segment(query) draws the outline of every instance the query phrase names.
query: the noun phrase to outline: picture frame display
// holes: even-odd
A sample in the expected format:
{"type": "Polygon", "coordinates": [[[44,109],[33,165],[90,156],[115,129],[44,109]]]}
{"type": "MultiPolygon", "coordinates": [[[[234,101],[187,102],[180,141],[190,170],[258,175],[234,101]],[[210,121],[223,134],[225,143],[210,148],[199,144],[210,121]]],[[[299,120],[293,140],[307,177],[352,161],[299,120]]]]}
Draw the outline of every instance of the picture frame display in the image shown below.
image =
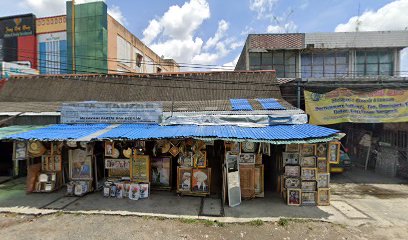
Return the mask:
{"type": "Polygon", "coordinates": [[[192,168],[190,167],[178,167],[177,170],[177,190],[180,192],[190,192],[191,190],[192,171],[192,168]]]}
{"type": "Polygon", "coordinates": [[[313,156],[309,156],[307,157],[301,157],[300,159],[300,163],[301,167],[314,168],[316,167],[316,158],[313,156]]]}
{"type": "Polygon", "coordinates": [[[150,157],[147,155],[138,155],[134,154],[131,160],[130,169],[130,177],[135,180],[141,182],[149,182],[150,178],[150,157]]]}
{"type": "Polygon", "coordinates": [[[77,149],[73,150],[69,150],[69,159],[70,179],[73,180],[92,180],[92,156],[87,156],[85,150],[77,149]]]}
{"type": "Polygon", "coordinates": [[[316,205],[316,196],[317,198],[316,193],[317,193],[316,191],[310,192],[306,192],[302,191],[301,193],[302,205],[316,205]]]}
{"type": "Polygon", "coordinates": [[[299,157],[300,157],[299,153],[289,152],[284,152],[282,153],[283,161],[283,165],[295,165],[299,164],[299,157]]]}
{"type": "Polygon", "coordinates": [[[302,191],[316,191],[317,189],[317,182],[315,181],[302,181],[301,186],[302,191]]]}
{"type": "Polygon", "coordinates": [[[255,178],[255,196],[258,197],[264,197],[264,165],[258,165],[256,166],[255,167],[255,174],[254,172],[255,178]]]}
{"type": "Polygon", "coordinates": [[[193,152],[189,151],[187,151],[182,154],[179,155],[178,162],[179,166],[190,167],[192,167],[194,165],[193,162],[193,152]]]}
{"type": "Polygon", "coordinates": [[[319,159],[318,157],[317,161],[317,165],[318,173],[328,173],[329,171],[329,165],[327,159],[328,158],[321,158],[319,159]]]}
{"type": "Polygon", "coordinates": [[[255,164],[256,162],[256,154],[254,153],[241,153],[239,156],[239,164],[255,164]]]}
{"type": "Polygon", "coordinates": [[[238,171],[238,161],[239,155],[232,154],[231,152],[227,152],[225,156],[226,156],[226,160],[225,158],[228,167],[227,170],[229,172],[233,172],[238,171]]]}
{"type": "Polygon", "coordinates": [[[289,189],[289,188],[300,189],[301,187],[301,180],[298,178],[292,178],[288,177],[290,178],[285,178],[285,183],[284,188],[289,189]]]}
{"type": "Polygon", "coordinates": [[[338,164],[340,160],[340,142],[329,142],[328,145],[328,152],[327,156],[329,163],[338,164]]]}
{"type": "Polygon", "coordinates": [[[254,153],[256,151],[257,147],[257,143],[248,141],[245,141],[241,143],[241,148],[242,152],[247,153],[254,153]]]}
{"type": "Polygon", "coordinates": [[[206,151],[197,151],[193,156],[194,167],[197,168],[206,168],[207,166],[207,155],[206,151]]]}
{"type": "Polygon", "coordinates": [[[114,144],[113,142],[106,141],[105,144],[105,156],[111,157],[113,156],[114,144]]]}
{"type": "Polygon", "coordinates": [[[306,156],[304,157],[311,156],[315,156],[316,154],[316,144],[303,144],[302,147],[302,151],[301,149],[302,155],[302,156],[306,156]]]}
{"type": "Polygon", "coordinates": [[[319,143],[317,144],[316,145],[316,155],[318,159],[326,159],[327,157],[327,143],[319,143]]]}
{"type": "Polygon", "coordinates": [[[301,145],[299,144],[286,144],[285,148],[285,152],[290,152],[299,153],[300,151],[300,149],[301,145]]]}
{"type": "Polygon", "coordinates": [[[285,169],[285,174],[283,174],[287,177],[290,177],[299,178],[301,174],[300,170],[300,166],[292,166],[286,165],[284,169],[285,169]]]}
{"type": "Polygon", "coordinates": [[[105,169],[119,169],[128,170],[129,172],[130,166],[130,159],[111,159],[105,158],[105,169]]]}
{"type": "Polygon", "coordinates": [[[317,180],[317,168],[302,168],[301,171],[301,179],[304,180],[317,180]]]}
{"type": "Polygon", "coordinates": [[[318,174],[317,183],[318,188],[329,188],[330,186],[330,174],[328,173],[324,173],[322,174],[318,174]]]}
{"type": "Polygon", "coordinates": [[[322,206],[326,206],[330,205],[330,199],[331,195],[330,190],[329,188],[319,188],[318,191],[318,195],[317,199],[318,205],[322,206]]]}
{"type": "Polygon", "coordinates": [[[224,146],[225,146],[225,151],[227,152],[231,152],[233,154],[239,154],[240,152],[240,144],[239,142],[227,141],[224,146]]]}
{"type": "Polygon", "coordinates": [[[201,193],[209,193],[210,191],[211,177],[211,170],[210,168],[206,168],[204,169],[192,169],[192,173],[191,190],[192,192],[201,193]]]}
{"type": "Polygon", "coordinates": [[[152,187],[157,187],[170,188],[171,186],[170,180],[171,178],[171,158],[167,157],[164,157],[160,158],[152,158],[151,161],[151,183],[152,187]]]}
{"type": "Polygon", "coordinates": [[[297,206],[301,205],[301,199],[302,193],[301,189],[287,189],[287,203],[288,205],[297,206]]]}
{"type": "Polygon", "coordinates": [[[27,142],[14,142],[14,150],[15,148],[14,155],[14,159],[17,160],[23,160],[27,159],[27,142]]]}

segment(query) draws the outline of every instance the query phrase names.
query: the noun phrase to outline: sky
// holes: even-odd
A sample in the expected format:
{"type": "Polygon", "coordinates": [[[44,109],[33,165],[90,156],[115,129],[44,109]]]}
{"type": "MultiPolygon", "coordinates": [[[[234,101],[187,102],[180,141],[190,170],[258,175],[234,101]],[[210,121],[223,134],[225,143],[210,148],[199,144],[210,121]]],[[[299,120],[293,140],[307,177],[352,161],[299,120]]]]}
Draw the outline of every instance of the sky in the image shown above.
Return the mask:
{"type": "MultiPolygon", "coordinates": [[[[272,0],[176,0],[172,1],[160,0],[104,0],[108,6],[108,12],[159,55],[168,58],[173,58],[179,63],[190,63],[206,65],[217,65],[229,68],[233,67],[237,61],[248,33],[322,32],[347,31],[408,30],[408,0],[272,0]]],[[[32,12],[38,17],[51,16],[65,13],[65,0],[0,0],[0,16],[5,16],[32,12]]],[[[402,52],[402,69],[408,76],[408,48],[402,52]]],[[[76,3],[88,2],[93,0],[76,0],[76,3]]]]}

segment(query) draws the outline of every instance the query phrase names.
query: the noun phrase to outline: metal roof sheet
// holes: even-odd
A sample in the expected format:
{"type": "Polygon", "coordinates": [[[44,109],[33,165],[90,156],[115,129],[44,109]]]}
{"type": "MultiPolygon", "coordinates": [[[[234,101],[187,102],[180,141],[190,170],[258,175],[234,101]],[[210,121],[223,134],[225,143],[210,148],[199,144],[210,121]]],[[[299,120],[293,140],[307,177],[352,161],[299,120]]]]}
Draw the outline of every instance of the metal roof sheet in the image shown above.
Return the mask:
{"type": "Polygon", "coordinates": [[[278,102],[274,99],[272,98],[269,98],[265,99],[257,99],[257,101],[261,104],[264,109],[271,110],[285,110],[286,108],[284,107],[278,102]]]}
{"type": "Polygon", "coordinates": [[[200,138],[230,140],[248,140],[269,142],[284,141],[294,141],[315,139],[322,138],[326,139],[338,132],[338,130],[306,124],[296,125],[282,125],[270,126],[259,128],[248,128],[236,126],[208,126],[186,125],[164,126],[149,124],[124,124],[115,126],[104,124],[76,124],[72,125],[62,124],[55,124],[27,132],[5,136],[4,139],[26,140],[32,140],[53,141],[70,139],[73,140],[86,139],[88,135],[93,137],[88,140],[121,139],[125,140],[144,139],[183,138],[200,138]],[[97,132],[101,132],[98,136],[97,132]]]}
{"type": "Polygon", "coordinates": [[[230,99],[230,105],[231,103],[232,110],[237,111],[249,111],[253,110],[253,109],[251,105],[248,100],[249,99],[230,99]]]}
{"type": "Polygon", "coordinates": [[[0,128],[0,139],[1,139],[7,136],[11,135],[25,132],[43,127],[45,126],[24,125],[18,125],[16,126],[12,126],[0,128]]]}

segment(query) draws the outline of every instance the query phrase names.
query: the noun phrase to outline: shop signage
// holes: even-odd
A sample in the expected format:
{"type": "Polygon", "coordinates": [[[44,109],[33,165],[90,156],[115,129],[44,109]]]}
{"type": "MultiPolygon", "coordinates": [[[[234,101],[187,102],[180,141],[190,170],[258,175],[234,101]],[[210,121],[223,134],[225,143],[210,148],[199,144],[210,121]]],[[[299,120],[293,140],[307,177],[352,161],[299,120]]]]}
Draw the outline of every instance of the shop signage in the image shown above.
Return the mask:
{"type": "Polygon", "coordinates": [[[66,31],[66,16],[54,16],[56,17],[52,17],[40,18],[36,20],[36,30],[37,34],[43,33],[58,32],[66,31]]]}
{"type": "Polygon", "coordinates": [[[0,78],[9,78],[10,76],[21,75],[38,75],[39,71],[30,67],[31,63],[29,62],[23,61],[19,61],[21,62],[1,62],[0,65],[0,78]]]}
{"type": "Polygon", "coordinates": [[[35,33],[35,19],[34,15],[23,15],[21,16],[13,16],[15,17],[4,18],[0,19],[0,38],[5,38],[14,37],[25,36],[34,35],[35,33]]]}
{"type": "Polygon", "coordinates": [[[345,122],[366,123],[404,122],[408,121],[408,90],[402,90],[384,89],[371,92],[358,92],[342,88],[323,94],[304,91],[305,99],[306,111],[310,116],[310,123],[320,125],[332,124],[345,122]]]}
{"type": "Polygon", "coordinates": [[[63,103],[61,110],[61,122],[64,123],[126,123],[159,123],[162,115],[162,105],[159,103],[146,102],[138,103],[124,103],[102,102],[82,102],[78,103],[63,103]]]}

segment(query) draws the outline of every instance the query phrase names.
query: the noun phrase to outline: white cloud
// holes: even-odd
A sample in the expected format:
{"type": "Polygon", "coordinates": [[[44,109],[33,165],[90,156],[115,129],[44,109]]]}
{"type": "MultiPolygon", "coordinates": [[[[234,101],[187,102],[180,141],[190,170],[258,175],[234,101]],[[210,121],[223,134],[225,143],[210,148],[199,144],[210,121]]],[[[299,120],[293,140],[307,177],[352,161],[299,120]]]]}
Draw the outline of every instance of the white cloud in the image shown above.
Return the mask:
{"type": "Polygon", "coordinates": [[[238,42],[233,38],[228,38],[227,33],[229,27],[229,23],[223,19],[219,21],[217,29],[213,36],[204,41],[202,38],[197,36],[197,32],[205,20],[209,19],[211,14],[209,5],[206,0],[189,0],[181,6],[175,5],[171,6],[163,15],[149,21],[149,24],[143,32],[143,42],[149,45],[158,55],[162,55],[168,58],[172,58],[183,65],[188,63],[199,64],[214,64],[219,60],[229,54],[233,49],[237,48],[238,42]]]}
{"type": "Polygon", "coordinates": [[[251,11],[255,11],[257,13],[257,17],[258,19],[269,18],[272,11],[275,5],[278,1],[279,0],[250,0],[249,7],[251,11]]]}
{"type": "MultiPolygon", "coordinates": [[[[360,31],[374,31],[397,30],[408,30],[408,0],[398,0],[387,4],[375,11],[372,10],[364,12],[361,16],[355,16],[349,19],[347,23],[339,24],[335,29],[336,32],[340,32],[355,31],[358,29],[360,31]]],[[[401,75],[408,76],[408,50],[406,49],[401,52],[401,75]]]]}
{"type": "Polygon", "coordinates": [[[23,0],[25,1],[19,3],[18,6],[19,7],[26,10],[34,13],[38,17],[54,16],[56,15],[65,14],[65,9],[66,3],[65,5],[65,0],[23,0]]]}
{"type": "Polygon", "coordinates": [[[107,13],[120,23],[123,25],[127,25],[128,23],[126,18],[123,14],[121,10],[118,6],[114,5],[113,5],[107,9],[107,13]]]}
{"type": "Polygon", "coordinates": [[[224,36],[229,27],[229,23],[224,20],[222,20],[218,22],[218,28],[214,36],[208,39],[204,47],[204,49],[208,49],[217,45],[217,44],[224,36]]]}
{"type": "Polygon", "coordinates": [[[239,59],[239,57],[240,55],[239,55],[234,58],[235,59],[222,65],[224,67],[228,69],[232,69],[232,71],[235,67],[239,59]]]}
{"type": "Polygon", "coordinates": [[[292,21],[290,21],[282,25],[271,25],[267,26],[266,32],[271,33],[290,33],[297,32],[297,25],[292,21]]]}
{"type": "Polygon", "coordinates": [[[403,30],[408,27],[408,0],[398,0],[385,5],[376,11],[372,11],[372,10],[364,12],[361,16],[355,16],[350,18],[348,22],[343,24],[339,24],[335,29],[336,32],[356,31],[358,24],[358,30],[361,31],[391,30],[403,30]]]}

